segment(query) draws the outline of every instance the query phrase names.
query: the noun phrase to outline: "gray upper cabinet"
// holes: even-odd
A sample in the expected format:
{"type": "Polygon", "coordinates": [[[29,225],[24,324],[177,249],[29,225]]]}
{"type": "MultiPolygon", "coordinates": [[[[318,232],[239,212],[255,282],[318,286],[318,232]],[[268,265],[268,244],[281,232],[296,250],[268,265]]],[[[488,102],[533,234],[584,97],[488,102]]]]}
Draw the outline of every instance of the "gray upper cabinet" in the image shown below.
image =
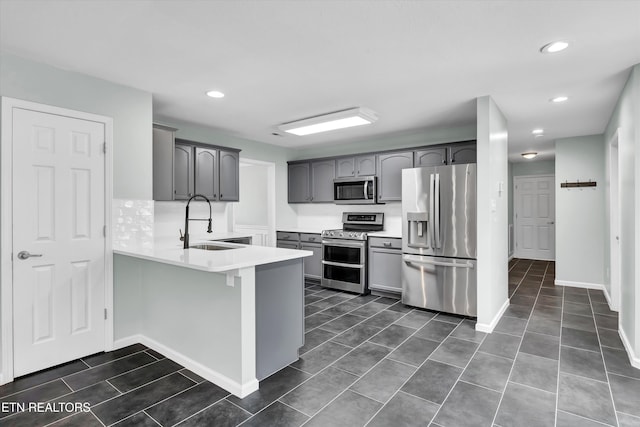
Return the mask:
{"type": "Polygon", "coordinates": [[[414,163],[415,167],[422,167],[439,166],[447,164],[447,147],[437,147],[435,148],[425,149],[414,152],[414,163]]]}
{"type": "Polygon", "coordinates": [[[372,155],[358,156],[355,158],[356,168],[356,176],[367,176],[376,175],[376,158],[375,154],[370,154],[372,155]]]}
{"type": "Polygon", "coordinates": [[[239,201],[239,152],[231,149],[225,149],[218,147],[210,146],[185,140],[175,139],[173,144],[171,173],[167,173],[166,163],[160,164],[155,162],[156,158],[161,156],[154,156],[154,196],[154,200],[187,200],[195,194],[202,194],[211,201],[239,201]],[[172,176],[171,190],[172,198],[155,198],[158,193],[155,188],[160,179],[155,179],[156,172],[172,176]]]}
{"type": "Polygon", "coordinates": [[[378,184],[379,188],[378,193],[378,202],[395,201],[400,201],[402,193],[402,169],[413,167],[413,151],[399,152],[378,155],[378,184]]]}
{"type": "Polygon", "coordinates": [[[310,163],[296,163],[294,164],[289,164],[288,169],[288,203],[303,203],[310,202],[310,163]]]}
{"type": "Polygon", "coordinates": [[[345,158],[340,158],[335,161],[336,165],[336,177],[338,178],[355,176],[355,157],[347,157],[345,158]]]}
{"type": "Polygon", "coordinates": [[[219,201],[239,201],[239,153],[235,151],[230,151],[219,149],[219,201]]]}
{"type": "Polygon", "coordinates": [[[339,158],[335,161],[336,165],[336,178],[359,176],[367,176],[376,174],[376,163],[375,154],[367,155],[360,156],[339,158]]]}
{"type": "Polygon", "coordinates": [[[459,164],[476,163],[476,143],[462,143],[460,144],[452,144],[449,148],[449,164],[459,164]]]}
{"type": "Polygon", "coordinates": [[[193,157],[194,147],[190,145],[176,144],[174,151],[174,180],[173,184],[175,200],[188,200],[194,193],[194,166],[193,157]]]}
{"type": "Polygon", "coordinates": [[[206,197],[211,201],[216,201],[218,192],[218,181],[217,177],[218,173],[218,150],[195,147],[195,193],[204,195],[206,197]]]}
{"type": "Polygon", "coordinates": [[[336,162],[332,160],[325,161],[311,162],[311,202],[333,202],[334,198],[333,193],[333,181],[335,178],[335,168],[336,162]]]}
{"type": "Polygon", "coordinates": [[[175,129],[160,125],[153,125],[153,200],[162,201],[171,201],[174,197],[174,189],[173,185],[174,177],[173,173],[174,167],[174,149],[175,129]]]}

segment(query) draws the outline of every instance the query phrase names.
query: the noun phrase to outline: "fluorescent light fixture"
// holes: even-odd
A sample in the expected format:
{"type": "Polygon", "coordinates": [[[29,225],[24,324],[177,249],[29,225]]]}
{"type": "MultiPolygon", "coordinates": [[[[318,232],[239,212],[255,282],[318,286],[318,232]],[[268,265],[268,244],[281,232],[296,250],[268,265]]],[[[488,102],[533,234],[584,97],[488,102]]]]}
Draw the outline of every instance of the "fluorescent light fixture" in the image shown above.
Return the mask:
{"type": "Polygon", "coordinates": [[[279,129],[285,132],[301,136],[351,127],[371,124],[377,120],[377,115],[371,110],[364,108],[354,108],[326,114],[286,123],[278,126],[279,129]]]}
{"type": "Polygon", "coordinates": [[[532,132],[533,135],[542,135],[544,132],[544,130],[540,128],[536,129],[535,128],[532,132]]]}
{"type": "Polygon", "coordinates": [[[568,97],[566,96],[558,96],[551,99],[550,98],[550,102],[556,103],[560,103],[564,102],[568,100],[568,97]]]}
{"type": "Polygon", "coordinates": [[[540,47],[540,52],[543,53],[556,53],[561,51],[567,48],[569,45],[567,42],[563,41],[557,41],[546,44],[541,49],[540,47]]]}
{"type": "Polygon", "coordinates": [[[212,90],[207,92],[206,91],[206,95],[213,98],[222,98],[225,96],[224,93],[221,92],[216,90],[212,90]]]}
{"type": "Polygon", "coordinates": [[[536,152],[528,152],[520,154],[526,159],[532,159],[536,157],[538,153],[536,152]]]}

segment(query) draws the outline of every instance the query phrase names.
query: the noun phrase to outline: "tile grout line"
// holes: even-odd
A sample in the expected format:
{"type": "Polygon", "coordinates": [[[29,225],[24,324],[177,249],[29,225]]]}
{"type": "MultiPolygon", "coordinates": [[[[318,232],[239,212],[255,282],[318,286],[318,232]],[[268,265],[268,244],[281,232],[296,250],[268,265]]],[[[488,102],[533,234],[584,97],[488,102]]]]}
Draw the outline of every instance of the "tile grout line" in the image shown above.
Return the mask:
{"type": "Polygon", "coordinates": [[[558,356],[557,376],[556,385],[556,395],[555,404],[554,423],[554,427],[557,427],[558,419],[559,402],[560,388],[560,384],[562,349],[562,341],[564,317],[564,313],[565,301],[564,296],[565,292],[565,288],[563,286],[562,290],[563,298],[561,309],[560,324],[560,331],[558,345],[559,343],[558,356]]]}
{"type": "MultiPolygon", "coordinates": [[[[344,390],[317,411],[314,415],[314,417],[327,407],[347,391],[353,391],[349,388],[370,372],[377,366],[385,360],[385,359],[393,361],[393,359],[387,359],[385,356],[376,363],[369,369],[360,376],[355,375],[359,378],[354,381],[344,390]]],[[[397,346],[396,349],[402,345],[406,342],[412,337],[421,329],[435,319],[436,316],[434,316],[425,323],[421,328],[417,329],[397,346]]],[[[369,423],[380,411],[384,407],[384,403],[381,408],[372,415],[365,425],[369,423]]],[[[411,377],[410,376],[390,398],[389,400],[391,400],[406,383],[411,377]]],[[[328,366],[323,369],[324,370],[332,366],[337,362],[343,358],[347,356],[348,353],[333,362],[328,366]]],[[[454,328],[447,336],[443,338],[443,340],[433,351],[435,352],[442,344],[447,337],[453,332],[454,328]]],[[[418,366],[414,372],[415,373],[425,362],[430,359],[427,359],[418,366]]],[[[354,350],[364,343],[369,342],[367,339],[354,348],[354,350]]],[[[311,421],[312,417],[301,425],[305,426],[304,425],[311,421]]],[[[406,313],[405,316],[409,313],[414,310],[410,310],[412,311],[406,313]]],[[[384,327],[380,332],[385,329],[384,327]]],[[[375,316],[375,313],[373,316],[369,316],[371,317],[375,316]]],[[[390,324],[386,327],[391,326],[390,324]]],[[[403,318],[404,316],[400,317],[403,318]]],[[[338,369],[340,368],[335,368],[338,369]]]]}
{"type": "MultiPolygon", "coordinates": [[[[609,390],[609,396],[610,396],[615,418],[616,425],[619,425],[619,421],[615,401],[611,387],[609,372],[606,362],[604,358],[604,351],[603,353],[598,329],[597,324],[595,320],[595,314],[593,318],[596,331],[595,332],[597,337],[600,350],[601,358],[605,372],[607,380],[607,386],[609,390]]],[[[591,295],[587,290],[587,295],[591,304],[591,295]]]]}
{"type": "Polygon", "coordinates": [[[143,413],[146,415],[153,421],[157,424],[159,425],[157,426],[163,427],[161,423],[159,422],[148,413],[144,410],[140,412],[143,413]]]}
{"type": "MultiPolygon", "coordinates": [[[[531,310],[526,320],[526,322],[522,337],[520,337],[520,342],[518,345],[518,349],[513,360],[505,386],[502,392],[491,425],[495,424],[497,419],[498,414],[511,377],[513,373],[514,368],[516,364],[518,354],[520,350],[522,343],[527,332],[527,328],[529,324],[530,320],[533,315],[534,308],[541,290],[541,285],[543,280],[541,280],[540,286],[538,289],[534,303],[534,305],[531,310]]],[[[533,262],[531,262],[523,278],[513,294],[515,295],[518,289],[522,284],[533,264],[533,262]]]]}

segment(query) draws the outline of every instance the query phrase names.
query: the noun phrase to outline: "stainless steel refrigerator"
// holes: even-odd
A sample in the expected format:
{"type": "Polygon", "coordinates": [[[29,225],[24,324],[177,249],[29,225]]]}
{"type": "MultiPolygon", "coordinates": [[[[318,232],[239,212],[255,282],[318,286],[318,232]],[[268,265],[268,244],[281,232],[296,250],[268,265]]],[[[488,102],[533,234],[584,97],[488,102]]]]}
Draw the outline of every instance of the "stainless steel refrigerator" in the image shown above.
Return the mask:
{"type": "Polygon", "coordinates": [[[404,169],[402,173],[402,238],[403,249],[402,282],[403,289],[402,302],[406,305],[477,317],[476,206],[476,164],[457,165],[404,169]]]}

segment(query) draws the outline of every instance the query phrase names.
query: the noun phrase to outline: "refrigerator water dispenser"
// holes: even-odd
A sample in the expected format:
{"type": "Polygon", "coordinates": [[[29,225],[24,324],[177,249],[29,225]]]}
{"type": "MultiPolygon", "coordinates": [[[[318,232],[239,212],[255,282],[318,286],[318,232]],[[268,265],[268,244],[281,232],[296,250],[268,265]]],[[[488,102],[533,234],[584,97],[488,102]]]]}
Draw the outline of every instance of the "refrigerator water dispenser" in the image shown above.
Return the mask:
{"type": "Polygon", "coordinates": [[[409,247],[420,248],[430,248],[429,244],[428,219],[428,212],[407,212],[408,232],[407,244],[409,247]]]}

